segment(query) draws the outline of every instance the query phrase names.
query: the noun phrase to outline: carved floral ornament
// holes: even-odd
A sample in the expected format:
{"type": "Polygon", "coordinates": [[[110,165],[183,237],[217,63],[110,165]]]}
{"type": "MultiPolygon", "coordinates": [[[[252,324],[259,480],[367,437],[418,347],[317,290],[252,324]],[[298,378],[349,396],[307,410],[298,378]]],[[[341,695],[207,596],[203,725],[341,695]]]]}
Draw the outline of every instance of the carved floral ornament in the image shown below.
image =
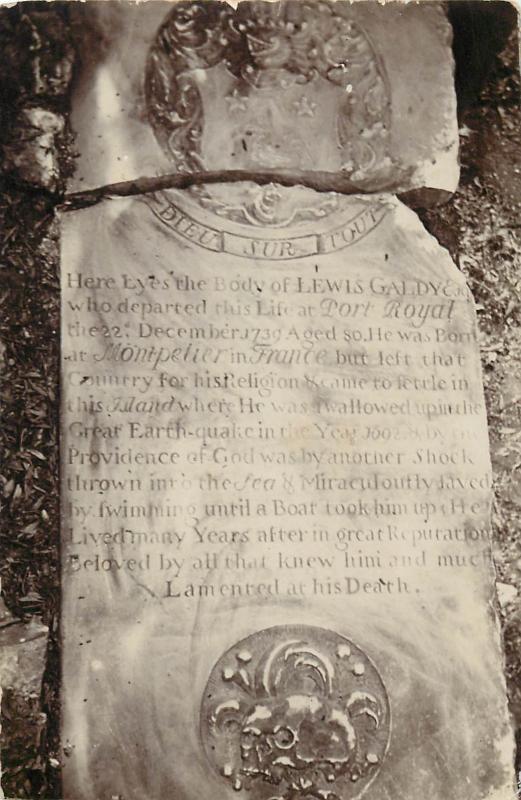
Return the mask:
{"type": "Polygon", "coordinates": [[[275,627],[256,633],[241,641],[218,660],[207,683],[201,708],[201,733],[207,757],[223,778],[238,792],[245,790],[251,797],[268,800],[351,800],[361,795],[377,775],[387,750],[390,734],[390,712],[386,690],[374,665],[358,647],[342,636],[321,628],[300,625],[275,627]]]}
{"type": "MultiPolygon", "coordinates": [[[[385,70],[366,33],[350,16],[352,12],[347,4],[293,0],[280,3],[262,2],[242,3],[236,11],[226,4],[212,0],[176,3],[159,30],[148,56],[145,86],[148,119],[161,146],[181,173],[214,168],[261,168],[340,169],[360,183],[387,177],[393,165],[388,155],[390,119],[390,92],[385,70]],[[212,118],[212,105],[218,118],[212,118]]],[[[259,225],[278,225],[300,220],[321,218],[336,209],[339,200],[335,194],[314,198],[310,208],[289,208],[279,188],[272,185],[253,189],[249,201],[229,203],[202,187],[191,191],[197,202],[216,213],[235,221],[259,225]]]]}

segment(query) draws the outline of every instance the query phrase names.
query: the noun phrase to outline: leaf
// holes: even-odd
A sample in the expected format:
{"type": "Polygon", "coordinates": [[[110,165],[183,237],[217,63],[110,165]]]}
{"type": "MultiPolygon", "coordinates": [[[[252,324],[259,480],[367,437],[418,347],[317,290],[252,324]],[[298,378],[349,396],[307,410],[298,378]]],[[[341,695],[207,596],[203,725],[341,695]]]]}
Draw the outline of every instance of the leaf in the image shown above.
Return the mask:
{"type": "Polygon", "coordinates": [[[12,478],[4,485],[3,492],[3,496],[5,497],[9,497],[12,493],[15,487],[15,482],[12,478]]]}
{"type": "Polygon", "coordinates": [[[22,532],[27,533],[34,533],[38,530],[39,524],[38,522],[34,522],[22,528],[22,532]]]}
{"type": "Polygon", "coordinates": [[[31,454],[36,458],[42,461],[46,460],[45,456],[39,451],[34,449],[28,448],[25,451],[31,454]]]}

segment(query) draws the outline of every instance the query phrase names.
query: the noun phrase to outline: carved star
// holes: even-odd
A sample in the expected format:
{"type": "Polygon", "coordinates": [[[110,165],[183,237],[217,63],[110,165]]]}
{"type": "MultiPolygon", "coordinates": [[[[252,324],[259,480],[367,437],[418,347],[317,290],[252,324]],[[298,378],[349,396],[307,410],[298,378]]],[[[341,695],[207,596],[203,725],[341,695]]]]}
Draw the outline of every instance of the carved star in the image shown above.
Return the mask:
{"type": "Polygon", "coordinates": [[[309,100],[307,96],[303,95],[300,99],[294,102],[293,105],[296,110],[298,116],[305,117],[314,117],[315,115],[316,103],[309,100]]]}
{"type": "Polygon", "coordinates": [[[239,111],[243,112],[247,110],[248,106],[248,98],[244,95],[240,94],[236,88],[232,93],[226,97],[226,99],[230,111],[233,112],[239,111]]]}

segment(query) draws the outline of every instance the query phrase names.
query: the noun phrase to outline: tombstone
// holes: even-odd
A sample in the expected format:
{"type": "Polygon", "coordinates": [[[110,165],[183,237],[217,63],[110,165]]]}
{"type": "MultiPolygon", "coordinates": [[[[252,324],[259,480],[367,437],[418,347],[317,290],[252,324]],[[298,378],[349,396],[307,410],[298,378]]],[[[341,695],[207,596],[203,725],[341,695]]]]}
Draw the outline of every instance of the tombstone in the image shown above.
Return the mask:
{"type": "Polygon", "coordinates": [[[88,4],[76,11],[84,56],[72,113],[80,154],[74,186],[84,188],[147,174],[233,168],[341,171],[373,193],[350,196],[248,182],[163,191],[110,200],[63,215],[63,688],[64,798],[77,800],[233,797],[255,800],[351,800],[369,789],[373,798],[451,800],[512,797],[513,744],[506,705],[489,538],[491,478],[474,306],[462,275],[411,209],[383,189],[392,178],[402,187],[454,191],[457,184],[457,131],[449,26],[441,6],[289,2],[240,4],[88,4]]]}

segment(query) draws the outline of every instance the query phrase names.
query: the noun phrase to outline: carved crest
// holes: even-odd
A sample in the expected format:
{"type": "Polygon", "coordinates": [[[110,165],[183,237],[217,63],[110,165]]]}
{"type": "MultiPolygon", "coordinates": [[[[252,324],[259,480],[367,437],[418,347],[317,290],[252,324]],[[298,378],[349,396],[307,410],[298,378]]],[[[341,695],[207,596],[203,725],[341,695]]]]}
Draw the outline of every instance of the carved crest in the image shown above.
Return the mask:
{"type": "Polygon", "coordinates": [[[385,756],[390,734],[390,713],[386,691],[375,666],[356,645],[336,633],[312,626],[282,626],[261,631],[240,642],[219,659],[208,681],[202,702],[201,727],[203,742],[209,759],[236,791],[246,790],[256,798],[275,800],[350,800],[360,795],[376,775],[385,756]]]}
{"type": "MultiPolygon", "coordinates": [[[[148,117],[158,140],[179,171],[222,168],[288,168],[342,170],[361,183],[387,175],[392,165],[388,155],[390,119],[390,96],[385,71],[366,33],[352,18],[348,4],[294,0],[280,3],[256,2],[241,4],[237,10],[213,0],[177,3],[159,30],[148,57],[145,89],[148,117]]],[[[316,196],[309,192],[309,207],[292,191],[272,185],[265,187],[251,186],[236,193],[237,202],[230,202],[230,186],[224,193],[198,188],[192,192],[201,205],[233,221],[259,225],[284,225],[301,220],[322,218],[338,207],[337,195],[316,196]]]]}

